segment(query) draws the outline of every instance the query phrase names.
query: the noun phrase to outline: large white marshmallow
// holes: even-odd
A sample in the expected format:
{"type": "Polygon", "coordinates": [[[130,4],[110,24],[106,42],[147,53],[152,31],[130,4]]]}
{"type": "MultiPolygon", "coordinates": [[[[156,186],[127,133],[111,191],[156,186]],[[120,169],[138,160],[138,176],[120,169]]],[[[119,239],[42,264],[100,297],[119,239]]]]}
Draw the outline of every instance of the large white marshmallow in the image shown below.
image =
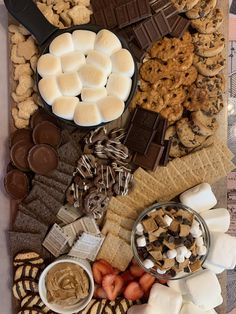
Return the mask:
{"type": "Polygon", "coordinates": [[[112,68],[112,72],[114,73],[118,73],[129,77],[132,77],[134,73],[135,69],[134,62],[133,58],[131,54],[128,50],[123,48],[123,49],[118,50],[118,51],[111,55],[112,68]]]}
{"type": "Polygon", "coordinates": [[[74,44],[74,49],[81,52],[86,55],[88,54],[88,52],[94,49],[94,45],[96,36],[96,33],[86,30],[77,30],[72,33],[72,37],[74,44]]]}
{"type": "Polygon", "coordinates": [[[180,199],[181,203],[191,208],[197,212],[199,213],[210,209],[214,207],[217,203],[216,197],[215,196],[212,190],[210,185],[207,183],[202,183],[186,191],[180,195],[180,199]]]}
{"type": "Polygon", "coordinates": [[[84,126],[92,126],[100,124],[102,121],[100,113],[96,104],[94,103],[92,103],[80,102],[76,107],[74,115],[74,121],[77,125],[84,126]]]}
{"type": "Polygon", "coordinates": [[[114,120],[120,117],[122,114],[124,110],[125,106],[123,101],[116,97],[112,96],[108,96],[102,99],[97,102],[103,121],[106,122],[114,120]]]}
{"type": "Polygon", "coordinates": [[[39,91],[42,97],[48,105],[52,105],[55,100],[62,95],[57,82],[57,78],[54,76],[49,76],[40,80],[38,85],[39,91]]]}
{"type": "Polygon", "coordinates": [[[158,314],[157,309],[148,304],[142,304],[140,305],[134,305],[129,308],[127,314],[158,314]]]}
{"type": "Polygon", "coordinates": [[[149,297],[148,303],[156,309],[156,314],[179,314],[182,304],[182,295],[178,292],[171,288],[158,283],[157,283],[152,286],[149,297]]]}
{"type": "Polygon", "coordinates": [[[214,273],[217,274],[223,273],[221,272],[225,271],[225,268],[215,265],[206,260],[202,266],[204,266],[202,267],[210,270],[214,273]]]}
{"type": "Polygon", "coordinates": [[[62,118],[69,120],[73,120],[74,114],[76,107],[79,102],[79,99],[76,97],[69,97],[63,96],[56,99],[52,106],[52,112],[56,115],[62,118]]]}
{"type": "Polygon", "coordinates": [[[102,88],[83,88],[81,92],[81,97],[82,101],[87,102],[96,102],[101,99],[107,96],[107,91],[105,87],[100,87],[102,88]]]}
{"type": "Polygon", "coordinates": [[[180,314],[217,314],[215,310],[214,309],[207,311],[205,311],[200,308],[194,304],[192,303],[187,303],[183,304],[183,305],[181,309],[180,314]]]}
{"type": "Polygon", "coordinates": [[[104,29],[98,32],[95,40],[94,49],[98,51],[100,51],[110,56],[122,48],[122,47],[121,43],[119,39],[115,34],[108,30],[104,29]]]}
{"type": "Polygon", "coordinates": [[[230,214],[228,210],[224,208],[216,208],[218,209],[214,209],[202,212],[201,215],[202,217],[205,221],[208,227],[211,232],[227,232],[230,226],[230,214]]]}
{"type": "Polygon", "coordinates": [[[212,232],[211,235],[211,245],[209,249],[209,253],[207,258],[207,262],[209,262],[222,268],[229,269],[234,269],[236,266],[236,237],[234,237],[224,233],[212,232]]]}
{"type": "Polygon", "coordinates": [[[123,76],[119,74],[113,73],[109,76],[107,84],[107,91],[109,96],[115,96],[119,98],[124,101],[126,101],[127,100],[131,90],[132,84],[132,80],[128,77],[123,76]]]}
{"type": "Polygon", "coordinates": [[[215,274],[209,270],[205,269],[194,274],[186,279],[186,286],[188,293],[191,297],[193,303],[198,306],[203,310],[207,311],[212,309],[221,304],[223,301],[221,294],[221,287],[217,278],[215,274]]]}
{"type": "Polygon", "coordinates": [[[54,55],[59,57],[70,52],[74,51],[74,46],[71,34],[67,32],[60,35],[53,39],[49,47],[49,52],[54,55]]]}
{"type": "Polygon", "coordinates": [[[102,52],[94,50],[93,50],[89,52],[87,56],[86,61],[87,64],[91,64],[98,67],[100,69],[105,72],[107,76],[109,76],[111,72],[112,68],[111,58],[102,52]]]}
{"type": "Polygon", "coordinates": [[[85,55],[78,51],[74,51],[66,54],[61,57],[61,61],[62,71],[65,73],[78,71],[82,65],[86,63],[85,55]]]}
{"type": "Polygon", "coordinates": [[[93,65],[89,64],[85,64],[79,69],[78,73],[83,85],[83,87],[94,88],[100,88],[105,86],[107,81],[107,77],[105,72],[93,65]]]}
{"type": "Polygon", "coordinates": [[[74,96],[78,96],[81,92],[82,88],[82,84],[77,72],[73,72],[75,73],[66,73],[62,74],[57,77],[58,83],[59,88],[63,96],[69,96],[73,97],[74,96]]]}
{"type": "MultiPolygon", "coordinates": [[[[180,293],[182,294],[180,295],[187,295],[188,293],[185,283],[185,278],[181,279],[181,278],[177,280],[169,280],[167,283],[168,286],[174,290],[180,293]]],[[[184,272],[180,272],[182,273],[177,274],[176,278],[178,278],[178,276],[183,276],[184,274],[184,272]]],[[[186,273],[185,275],[187,275],[186,273]]]]}
{"type": "Polygon", "coordinates": [[[50,75],[56,75],[62,72],[61,62],[60,58],[51,54],[48,53],[43,55],[39,58],[37,65],[37,69],[38,73],[41,77],[49,76],[50,75]]]}

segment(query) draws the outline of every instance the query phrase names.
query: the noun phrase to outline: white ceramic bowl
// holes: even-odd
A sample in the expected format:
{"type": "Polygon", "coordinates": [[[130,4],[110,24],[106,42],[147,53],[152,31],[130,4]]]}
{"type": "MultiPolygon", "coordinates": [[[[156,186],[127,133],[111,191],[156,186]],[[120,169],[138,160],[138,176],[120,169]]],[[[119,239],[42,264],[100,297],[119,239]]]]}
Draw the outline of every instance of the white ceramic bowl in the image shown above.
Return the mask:
{"type": "Polygon", "coordinates": [[[55,312],[62,314],[71,314],[76,313],[84,309],[91,300],[93,296],[94,292],[94,282],[91,268],[89,262],[85,260],[77,259],[72,257],[66,256],[62,256],[64,257],[60,258],[46,267],[42,273],[39,280],[39,293],[42,300],[48,308],[55,312]],[[66,262],[73,263],[80,266],[82,268],[83,268],[88,276],[90,284],[89,287],[89,294],[87,298],[83,300],[72,306],[63,306],[51,303],[48,302],[47,297],[47,293],[45,283],[45,279],[47,274],[49,270],[57,264],[61,263],[65,263],[66,262]]]}

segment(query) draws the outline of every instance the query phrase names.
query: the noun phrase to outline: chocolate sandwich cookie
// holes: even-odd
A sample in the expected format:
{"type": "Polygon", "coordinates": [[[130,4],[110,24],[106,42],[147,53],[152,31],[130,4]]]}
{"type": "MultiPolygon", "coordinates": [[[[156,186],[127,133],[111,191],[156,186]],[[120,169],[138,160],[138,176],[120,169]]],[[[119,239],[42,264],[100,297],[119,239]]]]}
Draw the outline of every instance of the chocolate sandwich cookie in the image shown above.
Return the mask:
{"type": "Polygon", "coordinates": [[[17,169],[24,171],[30,171],[30,169],[28,161],[28,155],[30,150],[33,146],[34,144],[31,142],[26,141],[24,140],[20,140],[12,146],[10,153],[10,157],[12,162],[17,169]]]}
{"type": "Polygon", "coordinates": [[[30,251],[31,252],[23,252],[19,253],[14,257],[14,261],[13,262],[14,266],[18,266],[23,265],[26,263],[28,263],[34,265],[40,265],[44,264],[44,260],[38,253],[30,251]]]}
{"type": "Polygon", "coordinates": [[[17,199],[22,199],[27,196],[27,195],[29,192],[29,180],[26,174],[16,169],[12,169],[14,170],[9,171],[5,177],[4,180],[4,184],[6,192],[13,198],[19,200],[17,199]]]}
{"type": "Polygon", "coordinates": [[[35,265],[29,264],[25,264],[18,267],[15,272],[14,280],[17,281],[20,279],[25,278],[29,278],[34,279],[38,278],[40,272],[40,268],[35,265]]]}
{"type": "Polygon", "coordinates": [[[47,144],[52,146],[56,148],[57,147],[60,145],[61,141],[61,130],[54,124],[48,121],[44,121],[42,122],[37,124],[34,129],[33,132],[33,139],[35,144],[47,144]]]}
{"type": "Polygon", "coordinates": [[[50,310],[43,302],[40,297],[39,294],[29,294],[21,300],[21,307],[24,308],[30,309],[35,307],[39,309],[44,313],[48,313],[50,310]]]}
{"type": "Polygon", "coordinates": [[[14,283],[13,288],[13,294],[16,299],[20,300],[24,298],[29,292],[32,293],[37,293],[38,291],[38,283],[35,281],[31,279],[27,278],[22,278],[14,283]]]}

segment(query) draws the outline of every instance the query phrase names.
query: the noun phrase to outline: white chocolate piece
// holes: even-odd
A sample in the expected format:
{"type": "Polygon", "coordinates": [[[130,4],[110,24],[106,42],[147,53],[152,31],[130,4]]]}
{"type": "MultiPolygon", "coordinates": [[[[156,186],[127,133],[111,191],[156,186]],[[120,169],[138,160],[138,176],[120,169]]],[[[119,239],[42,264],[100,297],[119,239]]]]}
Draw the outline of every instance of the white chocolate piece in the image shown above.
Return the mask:
{"type": "Polygon", "coordinates": [[[82,84],[77,72],[73,72],[75,73],[68,73],[62,74],[57,77],[58,83],[59,88],[63,96],[69,96],[73,97],[74,96],[78,96],[80,93],[82,88],[82,84]]]}
{"type": "Polygon", "coordinates": [[[234,237],[224,233],[213,232],[212,234],[211,232],[211,245],[209,249],[209,253],[207,258],[207,262],[211,263],[214,265],[219,266],[226,269],[234,269],[236,266],[236,237],[234,237]]]}
{"type": "Polygon", "coordinates": [[[86,62],[87,64],[91,64],[98,67],[100,69],[105,72],[108,77],[111,73],[112,67],[111,59],[105,54],[101,52],[94,50],[93,50],[89,52],[87,58],[86,57],[86,62]]]}
{"type": "Polygon", "coordinates": [[[100,124],[102,121],[100,113],[96,104],[94,103],[92,103],[80,102],[77,106],[75,110],[74,117],[74,121],[77,125],[84,126],[94,126],[100,124]]]}
{"type": "Polygon", "coordinates": [[[225,268],[223,268],[219,266],[215,265],[211,263],[206,260],[203,265],[203,267],[208,269],[212,271],[212,272],[216,274],[221,274],[224,270],[225,272],[225,268]]]}
{"type": "Polygon", "coordinates": [[[86,63],[85,55],[78,51],[74,51],[66,54],[61,57],[61,61],[62,71],[65,73],[74,72],[79,70],[82,65],[86,63]]]}
{"type": "Polygon", "coordinates": [[[66,32],[68,33],[64,33],[58,36],[54,39],[52,41],[49,47],[49,52],[54,55],[59,57],[70,52],[74,51],[74,46],[71,33],[66,32]]]}
{"type": "Polygon", "coordinates": [[[182,304],[182,297],[180,293],[171,288],[158,283],[157,283],[152,286],[149,297],[148,304],[152,305],[155,309],[156,313],[165,314],[179,314],[182,304]]]}
{"type": "Polygon", "coordinates": [[[217,313],[214,309],[207,311],[205,311],[200,308],[191,302],[192,303],[184,303],[181,309],[180,314],[217,314],[217,313]]]}
{"type": "Polygon", "coordinates": [[[204,245],[204,241],[202,236],[195,239],[197,240],[195,241],[197,246],[201,246],[204,245]]]}
{"type": "Polygon", "coordinates": [[[122,47],[121,43],[119,39],[115,34],[108,30],[104,29],[98,32],[95,40],[94,49],[98,51],[100,51],[110,56],[122,48],[122,47]]]}
{"type": "Polygon", "coordinates": [[[149,269],[153,267],[154,265],[153,261],[149,259],[147,259],[143,261],[143,266],[147,269],[149,269]]]}
{"type": "Polygon", "coordinates": [[[89,51],[93,50],[96,37],[96,33],[86,30],[77,30],[72,33],[72,37],[74,44],[74,49],[77,51],[79,51],[84,54],[87,55],[89,51]]]}
{"type": "Polygon", "coordinates": [[[124,102],[119,99],[119,98],[112,96],[108,96],[102,99],[97,102],[103,121],[106,122],[114,120],[118,118],[123,114],[125,106],[124,102]]]}
{"type": "Polygon", "coordinates": [[[230,214],[228,210],[224,208],[217,208],[219,209],[214,209],[207,211],[202,212],[201,215],[203,219],[204,219],[208,227],[211,232],[227,232],[230,226],[230,214]]]}
{"type": "Polygon", "coordinates": [[[158,268],[157,269],[157,273],[162,275],[166,273],[166,270],[162,270],[158,268]]]}
{"type": "Polygon", "coordinates": [[[148,304],[142,304],[138,305],[134,305],[129,308],[127,314],[157,314],[156,310],[157,309],[152,306],[148,304]]]}
{"type": "MultiPolygon", "coordinates": [[[[177,280],[169,280],[167,283],[168,286],[178,292],[182,295],[186,295],[188,293],[187,290],[185,283],[185,278],[181,279],[181,278],[177,280]]],[[[175,278],[177,278],[187,274],[188,273],[182,272],[181,272],[177,274],[175,278]]]]}
{"type": "Polygon", "coordinates": [[[142,237],[137,238],[136,243],[137,241],[137,246],[140,247],[145,247],[147,243],[146,242],[146,238],[144,236],[140,236],[142,237]]]}
{"type": "Polygon", "coordinates": [[[112,73],[109,77],[107,83],[107,91],[109,96],[115,96],[121,99],[121,100],[126,101],[128,98],[131,90],[132,84],[132,80],[128,77],[123,76],[119,74],[114,74],[112,73]]]}
{"type": "Polygon", "coordinates": [[[197,249],[197,254],[200,256],[206,255],[207,251],[207,250],[206,246],[202,245],[203,246],[199,246],[197,249]]]}
{"type": "Polygon", "coordinates": [[[115,73],[117,73],[128,77],[132,77],[134,73],[135,69],[134,62],[133,58],[130,52],[126,49],[123,48],[111,55],[112,68],[112,72],[115,73]]]}
{"type": "Polygon", "coordinates": [[[76,97],[67,97],[63,96],[56,99],[52,106],[52,111],[56,116],[69,120],[73,120],[75,109],[79,102],[79,99],[76,97]]]}
{"type": "Polygon", "coordinates": [[[141,235],[143,235],[144,229],[142,224],[140,223],[138,223],[136,227],[136,234],[141,235]]]}
{"type": "Polygon", "coordinates": [[[186,191],[180,195],[180,199],[181,203],[191,208],[199,213],[210,209],[214,207],[217,203],[216,197],[215,196],[212,190],[210,185],[207,183],[202,183],[186,191]]]}
{"type": "Polygon", "coordinates": [[[168,227],[169,226],[170,226],[173,220],[170,216],[166,215],[165,215],[163,219],[168,227]]]}
{"type": "Polygon", "coordinates": [[[101,99],[107,96],[107,91],[105,87],[100,87],[102,88],[83,88],[81,92],[81,97],[82,101],[87,102],[96,102],[101,99]]]}
{"type": "Polygon", "coordinates": [[[38,73],[41,77],[51,76],[49,75],[56,75],[58,74],[62,71],[60,58],[51,54],[48,53],[43,55],[39,58],[37,65],[37,69],[38,73]]]}
{"type": "Polygon", "coordinates": [[[107,77],[105,73],[105,72],[93,65],[88,64],[84,64],[79,70],[78,73],[83,85],[83,87],[94,88],[100,88],[105,86],[107,81],[107,77]]]}
{"type": "Polygon", "coordinates": [[[173,250],[168,250],[166,254],[168,259],[172,259],[176,258],[177,254],[177,253],[176,249],[171,249],[173,250]]]}
{"type": "Polygon", "coordinates": [[[223,301],[221,294],[221,287],[217,278],[215,274],[209,270],[205,269],[205,270],[196,273],[186,279],[186,285],[188,292],[192,298],[192,302],[203,310],[207,311],[212,309],[221,304],[223,301]]]}
{"type": "Polygon", "coordinates": [[[184,257],[187,259],[189,259],[191,257],[192,253],[190,250],[188,250],[184,257]]]}
{"type": "Polygon", "coordinates": [[[185,259],[184,255],[177,255],[176,257],[176,261],[179,263],[183,263],[185,260],[185,259]]]}
{"type": "Polygon", "coordinates": [[[62,95],[59,88],[56,77],[54,76],[49,76],[40,80],[38,86],[40,94],[45,101],[48,105],[52,105],[55,100],[62,95]]]}

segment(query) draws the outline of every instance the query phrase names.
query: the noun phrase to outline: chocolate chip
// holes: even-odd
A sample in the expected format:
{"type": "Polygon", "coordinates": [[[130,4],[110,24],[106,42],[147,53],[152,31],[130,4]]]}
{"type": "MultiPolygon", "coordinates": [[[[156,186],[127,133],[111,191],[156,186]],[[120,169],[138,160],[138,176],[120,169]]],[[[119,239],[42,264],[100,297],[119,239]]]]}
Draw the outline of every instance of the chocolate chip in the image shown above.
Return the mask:
{"type": "Polygon", "coordinates": [[[174,243],[177,245],[179,245],[183,243],[182,238],[178,237],[177,239],[176,237],[174,243]]]}
{"type": "Polygon", "coordinates": [[[192,224],[188,219],[184,218],[183,220],[183,224],[191,226],[192,224]]]}
{"type": "Polygon", "coordinates": [[[191,255],[189,259],[191,263],[194,263],[197,259],[197,257],[192,255],[191,255]]]}
{"type": "Polygon", "coordinates": [[[168,239],[169,244],[170,243],[174,243],[175,242],[175,238],[172,236],[171,235],[168,239]]]}

